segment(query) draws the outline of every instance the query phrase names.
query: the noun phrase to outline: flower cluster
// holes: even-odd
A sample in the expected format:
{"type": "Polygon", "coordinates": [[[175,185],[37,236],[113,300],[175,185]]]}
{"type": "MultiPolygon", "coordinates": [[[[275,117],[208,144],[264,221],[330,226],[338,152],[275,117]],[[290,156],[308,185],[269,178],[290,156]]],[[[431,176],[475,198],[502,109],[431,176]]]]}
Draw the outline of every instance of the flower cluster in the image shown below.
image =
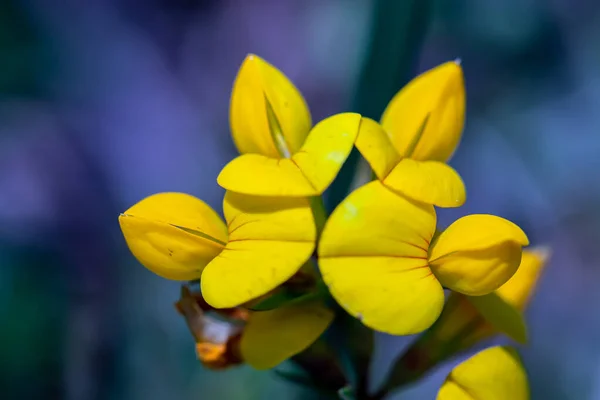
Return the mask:
{"type": "MultiPolygon", "coordinates": [[[[343,308],[368,328],[396,335],[416,334],[431,327],[442,337],[453,337],[452,327],[467,325],[464,315],[482,315],[485,322],[476,332],[480,336],[492,328],[522,340],[524,327],[519,309],[523,302],[512,302],[509,292],[526,298],[535,283],[529,274],[503,293],[503,288],[515,279],[528,238],[516,224],[494,215],[470,215],[459,219],[444,230],[437,226],[435,207],[459,207],[466,201],[466,191],[459,174],[447,164],[461,139],[465,116],[465,93],[461,64],[449,61],[415,78],[390,101],[379,123],[355,113],[340,113],[313,125],[307,104],[295,86],[276,68],[253,54],[244,60],[233,86],[230,108],[231,133],[240,155],[225,166],[216,180],[226,191],[223,203],[224,220],[202,200],[183,193],[160,193],[141,200],[118,218],[130,251],[146,268],[167,279],[198,282],[201,288],[193,294],[187,286],[178,305],[196,339],[200,358],[209,366],[222,367],[244,361],[260,369],[270,368],[310,347],[328,328],[343,308]],[[350,193],[327,218],[320,197],[333,181],[355,146],[373,170],[374,179],[350,193]],[[221,338],[211,339],[206,353],[205,316],[214,312],[232,323],[235,329],[226,329],[221,338]],[[444,310],[444,288],[453,292],[445,309],[469,308],[457,318],[444,310]]],[[[452,398],[458,386],[450,379],[440,391],[440,399],[452,398]]],[[[489,356],[483,352],[452,376],[459,377],[489,356]]],[[[507,359],[506,350],[490,349],[492,355],[507,359]]]]}

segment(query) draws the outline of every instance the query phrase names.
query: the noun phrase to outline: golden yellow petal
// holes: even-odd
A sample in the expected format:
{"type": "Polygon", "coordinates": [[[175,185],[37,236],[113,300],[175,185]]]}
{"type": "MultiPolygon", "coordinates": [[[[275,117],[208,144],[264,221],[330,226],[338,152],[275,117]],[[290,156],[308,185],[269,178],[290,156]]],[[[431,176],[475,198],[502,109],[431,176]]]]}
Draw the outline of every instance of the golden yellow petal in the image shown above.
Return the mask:
{"type": "Polygon", "coordinates": [[[445,162],[450,158],[460,140],[464,124],[465,112],[465,90],[462,69],[457,62],[447,62],[422,74],[414,79],[398,92],[388,105],[382,116],[381,122],[383,127],[389,134],[396,149],[402,156],[420,160],[431,160],[445,162]]]}
{"type": "Polygon", "coordinates": [[[431,269],[443,286],[457,292],[473,296],[480,296],[491,292],[497,289],[511,278],[517,270],[521,260],[521,246],[514,242],[504,242],[488,249],[473,251],[459,251],[455,253],[430,262],[431,269]]]}
{"type": "Polygon", "coordinates": [[[431,269],[443,286],[458,292],[474,296],[487,294],[503,285],[516,272],[521,260],[522,246],[527,245],[528,240],[524,232],[516,225],[509,221],[499,217],[490,215],[469,215],[456,221],[439,236],[430,249],[429,257],[431,269]]]}
{"type": "Polygon", "coordinates": [[[388,135],[380,124],[369,118],[362,118],[359,133],[356,140],[355,146],[371,167],[373,171],[380,180],[384,180],[392,170],[400,161],[401,157],[394,147],[388,135]]]}
{"type": "Polygon", "coordinates": [[[521,263],[516,273],[510,279],[495,292],[508,303],[520,310],[524,310],[534,291],[538,280],[546,264],[550,254],[549,248],[528,248],[523,251],[521,263]]]}
{"type": "Polygon", "coordinates": [[[289,159],[277,159],[255,154],[248,154],[238,157],[225,166],[218,178],[218,184],[228,190],[250,195],[271,196],[295,196],[299,197],[314,196],[322,194],[335,178],[351,151],[358,133],[361,118],[359,114],[352,113],[336,114],[320,122],[312,129],[303,147],[289,159]]]}
{"type": "Polygon", "coordinates": [[[497,216],[485,214],[472,214],[461,218],[456,221],[441,233],[434,245],[430,251],[430,259],[434,260],[449,254],[459,251],[463,251],[482,250],[502,243],[507,241],[511,241],[523,246],[527,246],[529,242],[527,237],[520,227],[510,221],[497,216]]]}
{"type": "Polygon", "coordinates": [[[399,162],[383,182],[387,186],[396,191],[412,199],[440,207],[458,207],[464,204],[466,197],[466,192],[464,184],[461,178],[456,171],[449,166],[443,163],[435,161],[417,161],[406,158],[399,162]]]}
{"type": "Polygon", "coordinates": [[[302,173],[316,190],[315,194],[319,195],[325,191],[334,180],[353,148],[361,123],[361,115],[354,113],[340,113],[327,118],[319,122],[311,131],[305,143],[299,151],[293,155],[291,161],[296,164],[302,173]]]}
{"type": "Polygon", "coordinates": [[[131,251],[141,264],[158,275],[168,279],[179,280],[189,280],[198,278],[206,264],[221,252],[227,240],[227,229],[220,217],[204,202],[192,196],[181,193],[159,193],[146,198],[134,205],[119,217],[119,222],[126,241],[131,251]]]}
{"type": "Polygon", "coordinates": [[[310,257],[314,250],[316,238],[316,229],[311,209],[307,200],[303,198],[284,198],[249,196],[227,191],[224,201],[224,212],[229,228],[229,240],[226,247],[204,270],[201,279],[202,293],[207,303],[216,308],[229,308],[237,306],[267,293],[294,275],[310,257]]]}
{"type": "Polygon", "coordinates": [[[291,197],[317,196],[317,191],[302,173],[298,166],[289,159],[275,159],[256,154],[246,154],[236,158],[225,166],[219,175],[217,181],[220,186],[228,190],[250,195],[291,197]]]}
{"type": "Polygon", "coordinates": [[[442,287],[432,274],[424,259],[393,256],[344,256],[340,257],[320,257],[319,265],[325,282],[336,301],[350,314],[372,329],[394,335],[407,335],[422,332],[433,324],[442,310],[444,302],[444,295],[442,287]]]}
{"type": "Polygon", "coordinates": [[[291,357],[306,349],[321,336],[333,320],[335,314],[319,300],[304,302],[298,302],[267,311],[253,312],[244,330],[241,342],[241,348],[242,356],[245,362],[257,369],[263,370],[272,368],[291,357]]]}
{"type": "Polygon", "coordinates": [[[310,113],[306,104],[301,94],[289,79],[279,70],[256,55],[249,54],[241,65],[233,87],[230,106],[230,122],[233,139],[240,153],[256,153],[275,158],[293,153],[301,147],[312,125],[310,113]]]}
{"type": "Polygon", "coordinates": [[[390,191],[377,180],[354,191],[334,211],[325,225],[319,245],[319,263],[323,278],[337,302],[352,315],[362,320],[365,325],[381,331],[396,334],[409,334],[424,330],[434,322],[441,310],[444,298],[441,286],[433,276],[427,264],[427,248],[435,230],[435,212],[432,206],[421,203],[415,203],[390,191]]]}
{"type": "Polygon", "coordinates": [[[449,375],[438,393],[437,400],[472,400],[476,399],[495,400],[528,400],[530,396],[526,373],[518,356],[513,348],[496,346],[482,351],[455,367],[449,375]]]}

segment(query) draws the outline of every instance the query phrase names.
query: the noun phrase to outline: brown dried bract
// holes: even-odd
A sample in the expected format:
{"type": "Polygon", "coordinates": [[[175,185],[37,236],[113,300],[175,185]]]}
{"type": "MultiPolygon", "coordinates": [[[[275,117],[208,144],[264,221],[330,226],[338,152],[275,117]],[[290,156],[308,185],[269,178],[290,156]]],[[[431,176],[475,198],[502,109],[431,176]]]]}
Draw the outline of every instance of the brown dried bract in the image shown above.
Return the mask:
{"type": "Polygon", "coordinates": [[[196,351],[198,359],[207,367],[213,369],[223,369],[243,362],[239,349],[239,344],[241,333],[249,315],[248,311],[240,308],[226,309],[215,309],[206,303],[199,292],[192,292],[187,285],[182,285],[180,299],[175,305],[179,313],[183,315],[190,330],[196,342],[196,351]]]}

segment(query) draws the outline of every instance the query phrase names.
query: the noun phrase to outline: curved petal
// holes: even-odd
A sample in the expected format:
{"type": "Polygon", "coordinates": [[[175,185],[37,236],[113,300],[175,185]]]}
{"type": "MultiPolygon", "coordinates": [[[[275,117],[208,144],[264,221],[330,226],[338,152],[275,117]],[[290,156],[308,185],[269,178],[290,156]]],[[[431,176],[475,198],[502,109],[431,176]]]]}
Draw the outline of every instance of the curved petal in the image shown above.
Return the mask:
{"type": "Polygon", "coordinates": [[[514,242],[505,242],[499,245],[484,250],[470,251],[460,251],[431,262],[430,267],[437,278],[443,286],[457,292],[472,296],[478,296],[487,294],[497,289],[511,278],[517,270],[521,260],[522,247],[514,242]]]}
{"type": "Polygon", "coordinates": [[[271,196],[292,196],[296,197],[316,196],[322,194],[335,178],[351,151],[357,136],[361,119],[360,114],[350,113],[344,113],[332,116],[318,123],[311,131],[303,147],[289,159],[276,159],[254,154],[246,154],[235,159],[225,166],[217,180],[220,185],[228,190],[250,195],[271,196]]]}
{"type": "Polygon", "coordinates": [[[224,201],[224,212],[229,228],[229,240],[224,250],[204,269],[201,279],[202,293],[207,303],[216,308],[231,308],[242,304],[267,293],[294,275],[310,257],[315,247],[316,229],[311,209],[307,200],[302,198],[281,198],[248,196],[227,191],[224,201]]]}
{"type": "Polygon", "coordinates": [[[519,310],[524,310],[529,300],[535,289],[538,280],[545,266],[550,255],[549,249],[545,248],[534,248],[523,250],[521,262],[517,272],[503,285],[495,292],[508,303],[519,310]]]}
{"type": "Polygon", "coordinates": [[[381,118],[381,122],[385,130],[390,134],[393,144],[401,155],[419,160],[432,160],[444,162],[450,158],[460,140],[464,124],[465,112],[465,93],[462,69],[458,62],[447,62],[422,74],[414,79],[398,92],[388,105],[381,118]]]}
{"type": "Polygon", "coordinates": [[[486,294],[498,288],[507,281],[516,272],[521,261],[522,246],[527,245],[528,240],[524,232],[516,225],[509,221],[499,217],[490,215],[469,215],[456,221],[441,234],[430,249],[429,258],[432,270],[438,279],[445,287],[464,294],[476,296],[486,294]]]}
{"type": "Polygon", "coordinates": [[[249,54],[241,65],[233,87],[230,106],[230,122],[233,139],[240,153],[256,153],[271,157],[278,157],[297,151],[302,145],[312,125],[311,118],[307,105],[301,94],[289,79],[279,70],[256,55],[249,54]]]}
{"type": "Polygon", "coordinates": [[[407,335],[422,332],[433,324],[441,312],[444,304],[444,291],[433,275],[423,259],[406,258],[390,256],[368,257],[322,257],[319,263],[324,279],[332,295],[345,310],[370,328],[394,335],[407,335]]]}
{"type": "Polygon", "coordinates": [[[471,214],[457,220],[442,232],[430,250],[430,259],[434,260],[458,251],[467,251],[482,250],[502,243],[506,241],[511,241],[523,246],[527,246],[529,242],[527,237],[520,227],[508,220],[497,216],[486,214],[471,214]]]}
{"type": "Polygon", "coordinates": [[[293,197],[302,197],[318,195],[317,191],[306,178],[296,164],[289,159],[281,159],[271,158],[256,154],[245,154],[234,159],[225,166],[218,176],[217,181],[220,186],[228,190],[250,195],[293,197]]]}
{"type": "Polygon", "coordinates": [[[510,399],[515,400],[529,400],[529,388],[526,373],[518,356],[513,348],[496,346],[482,351],[455,367],[449,375],[438,393],[437,400],[471,400],[475,399],[498,400],[510,399]]]}
{"type": "Polygon", "coordinates": [[[289,358],[301,352],[307,348],[321,336],[333,320],[335,314],[319,300],[306,302],[299,302],[291,304],[268,311],[260,312],[253,312],[244,330],[241,342],[241,353],[245,362],[257,369],[263,370],[272,368],[289,358]]]}
{"type": "Polygon", "coordinates": [[[354,191],[336,208],[325,225],[319,245],[319,265],[325,282],[340,305],[366,325],[378,330],[394,334],[408,334],[422,331],[433,323],[441,311],[444,298],[442,288],[432,274],[427,264],[427,248],[435,230],[435,212],[432,206],[421,203],[415,203],[390,191],[377,180],[354,191]]]}
{"type": "Polygon", "coordinates": [[[449,166],[443,163],[435,161],[419,161],[405,158],[395,167],[383,182],[387,186],[396,191],[415,200],[441,207],[459,207],[463,205],[466,199],[466,192],[464,184],[461,178],[456,171],[449,166]]]}
{"type": "Polygon", "coordinates": [[[392,170],[400,161],[401,157],[394,147],[388,135],[380,124],[369,118],[362,118],[360,128],[355,145],[363,157],[368,162],[376,176],[381,180],[385,179],[392,170]]]}
{"type": "Polygon", "coordinates": [[[120,226],[129,248],[138,261],[151,271],[164,278],[176,280],[186,280],[197,279],[205,266],[222,251],[227,240],[227,229],[220,217],[204,202],[192,196],[181,193],[159,193],[146,198],[134,205],[119,217],[120,226]]]}

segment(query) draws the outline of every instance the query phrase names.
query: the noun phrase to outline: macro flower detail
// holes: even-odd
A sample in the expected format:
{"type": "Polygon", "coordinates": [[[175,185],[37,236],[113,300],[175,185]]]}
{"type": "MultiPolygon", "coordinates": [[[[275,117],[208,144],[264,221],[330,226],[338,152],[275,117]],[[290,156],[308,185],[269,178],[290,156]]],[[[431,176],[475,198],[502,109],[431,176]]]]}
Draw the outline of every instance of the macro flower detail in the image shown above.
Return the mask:
{"type": "Polygon", "coordinates": [[[549,251],[544,248],[528,248],[523,250],[521,263],[516,273],[503,285],[494,292],[484,296],[476,297],[467,296],[456,293],[451,294],[443,311],[432,330],[432,335],[437,340],[458,342],[456,347],[459,351],[469,348],[478,342],[499,332],[504,333],[519,342],[525,342],[528,337],[522,315],[535,290],[537,283],[549,257],[549,251]]]}
{"type": "Polygon", "coordinates": [[[192,196],[180,193],[159,193],[144,199],[121,215],[119,219],[123,233],[130,249],[137,259],[150,270],[168,279],[187,280],[201,278],[202,294],[207,303],[216,308],[230,308],[240,305],[267,293],[294,275],[310,257],[315,247],[316,229],[309,202],[302,198],[278,198],[250,196],[227,192],[223,202],[223,209],[227,225],[223,223],[215,212],[202,201],[192,196]]]}
{"type": "Polygon", "coordinates": [[[371,166],[378,179],[390,188],[413,199],[441,207],[459,207],[465,202],[466,196],[464,184],[456,171],[446,164],[459,143],[464,124],[465,104],[465,91],[462,70],[458,62],[447,62],[415,78],[396,94],[383,113],[380,124],[372,120],[364,119],[356,143],[356,147],[371,166]]]}
{"type": "Polygon", "coordinates": [[[176,304],[177,310],[184,316],[189,329],[196,341],[196,352],[199,359],[206,367],[213,369],[223,369],[243,363],[247,363],[257,369],[269,369],[306,349],[324,332],[333,320],[334,313],[320,301],[316,299],[295,302],[272,310],[255,312],[239,307],[227,309],[215,309],[206,302],[200,292],[192,292],[187,285],[183,285],[180,299],[176,304]]]}
{"type": "Polygon", "coordinates": [[[527,375],[518,355],[513,348],[497,346],[483,350],[460,364],[453,369],[440,389],[437,396],[437,400],[470,400],[474,399],[497,400],[511,399],[516,400],[528,400],[530,396],[527,375]]]}
{"type": "Polygon", "coordinates": [[[319,246],[319,264],[324,280],[333,296],[343,308],[371,328],[388,333],[402,335],[420,332],[432,325],[440,314],[444,303],[443,287],[471,295],[487,294],[504,284],[517,270],[521,256],[521,247],[528,244],[528,239],[521,229],[509,221],[492,215],[472,215],[460,218],[433,240],[436,229],[436,215],[433,206],[412,201],[391,191],[379,181],[374,181],[354,191],[336,208],[325,225],[319,246]]]}
{"type": "Polygon", "coordinates": [[[151,196],[135,204],[119,216],[119,223],[130,250],[142,265],[163,278],[175,280],[190,280],[199,278],[205,266],[223,250],[228,239],[227,227],[217,213],[204,202],[192,196],[180,193],[160,193],[151,196]]]}
{"type": "MultiPolygon", "coordinates": [[[[314,389],[327,398],[382,399],[391,392],[420,380],[434,367],[492,335],[501,332],[518,342],[527,342],[527,331],[523,311],[547,258],[544,252],[524,249],[530,242],[521,227],[495,215],[477,214],[461,217],[445,229],[437,226],[436,207],[460,207],[466,200],[465,186],[459,174],[447,164],[460,141],[465,119],[465,90],[460,62],[447,62],[415,78],[394,96],[378,122],[355,113],[341,113],[313,124],[308,107],[299,90],[281,71],[255,55],[248,55],[240,68],[231,93],[230,114],[231,134],[240,155],[225,165],[216,180],[226,191],[223,201],[223,218],[202,200],[183,193],[157,193],[138,202],[118,218],[130,252],[149,270],[167,279],[184,281],[176,308],[185,320],[194,339],[197,357],[204,366],[217,370],[245,364],[261,370],[274,368],[281,378],[314,389]],[[328,214],[321,196],[336,177],[355,146],[371,167],[375,179],[353,191],[328,214]],[[393,364],[377,389],[369,379],[375,330],[397,335],[422,333],[393,364]],[[445,289],[452,291],[446,302],[445,289]]],[[[522,365],[512,349],[496,347],[481,352],[453,369],[438,393],[438,400],[528,398],[527,380],[522,365]]],[[[341,187],[357,182],[344,174],[341,187]]]]}
{"type": "Polygon", "coordinates": [[[211,369],[223,369],[243,363],[240,347],[240,341],[242,332],[249,315],[249,311],[239,308],[217,310],[206,303],[199,292],[192,292],[188,285],[182,285],[181,290],[181,296],[175,305],[178,312],[183,316],[196,343],[196,355],[203,365],[211,369]]]}
{"type": "Polygon", "coordinates": [[[225,166],[218,177],[218,184],[228,190],[250,195],[303,197],[321,195],[334,179],[353,148],[361,121],[361,115],[354,113],[343,113],[326,118],[311,129],[310,111],[300,93],[284,74],[268,63],[255,55],[249,55],[239,70],[232,92],[230,108],[230,122],[233,139],[241,155],[225,166]]]}
{"type": "Polygon", "coordinates": [[[334,319],[334,312],[325,306],[321,299],[312,299],[312,300],[293,302],[271,310],[252,313],[243,334],[241,342],[241,351],[245,360],[256,369],[268,369],[274,367],[294,355],[305,349],[318,339],[329,326],[334,319]]]}

